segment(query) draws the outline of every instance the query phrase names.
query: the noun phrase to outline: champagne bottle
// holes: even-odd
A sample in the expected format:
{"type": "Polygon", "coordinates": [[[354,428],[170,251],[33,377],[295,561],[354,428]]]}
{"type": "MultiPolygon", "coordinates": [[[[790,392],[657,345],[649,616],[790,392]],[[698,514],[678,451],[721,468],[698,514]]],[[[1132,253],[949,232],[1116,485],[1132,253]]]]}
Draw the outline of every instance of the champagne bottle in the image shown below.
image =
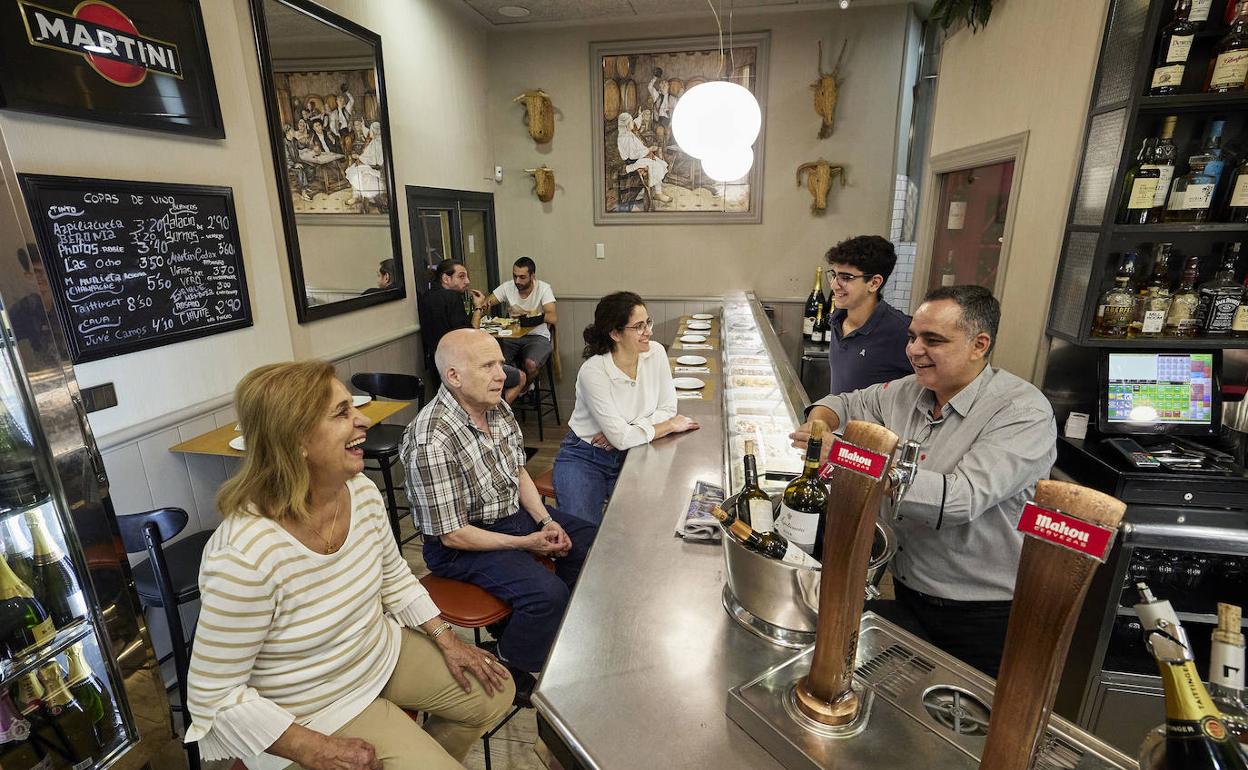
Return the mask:
{"type": "Polygon", "coordinates": [[[50,719],[57,739],[72,758],[73,767],[90,767],[90,761],[99,753],[100,746],[96,738],[94,725],[82,704],[77,701],[65,681],[59,663],[54,659],[39,668],[39,678],[45,689],[44,702],[45,713],[50,719]]]}
{"type": "Polygon", "coordinates": [[[18,682],[16,703],[22,715],[28,717],[37,714],[44,704],[45,689],[34,672],[28,672],[21,677],[18,682]]]}
{"type": "Polygon", "coordinates": [[[814,421],[812,427],[802,474],[791,482],[784,491],[779,515],[776,522],[776,533],[821,562],[822,545],[819,536],[822,531],[822,521],[827,503],[827,487],[818,474],[821,458],[823,421],[814,421]]]}
{"type": "Polygon", "coordinates": [[[736,501],[736,514],[738,519],[763,532],[769,532],[774,528],[772,503],[768,494],[759,486],[755,455],[755,442],[748,439],[745,443],[744,468],[744,485],[738,493],[736,501]]]}
{"type": "Polygon", "coordinates": [[[1177,770],[1248,770],[1248,761],[1238,748],[1228,732],[1223,716],[1214,703],[1198,674],[1187,638],[1170,603],[1156,599],[1146,584],[1136,583],[1142,601],[1134,607],[1141,618],[1148,648],[1157,662],[1165,694],[1165,766],[1177,770]]]}
{"type": "Polygon", "coordinates": [[[815,281],[811,292],[805,304],[803,320],[803,334],[807,339],[811,337],[815,320],[819,310],[824,302],[822,292],[822,267],[816,267],[815,281]]]}
{"type": "Polygon", "coordinates": [[[1243,701],[1245,650],[1245,637],[1241,629],[1242,609],[1238,606],[1218,602],[1218,627],[1212,634],[1209,679],[1209,692],[1215,704],[1225,717],[1227,728],[1238,743],[1248,751],[1248,712],[1243,701]]]}
{"type": "Polygon", "coordinates": [[[50,534],[39,511],[31,511],[24,516],[34,539],[34,583],[32,587],[36,596],[48,610],[56,626],[62,628],[86,614],[77,579],[67,557],[50,534]]]}
{"type": "Polygon", "coordinates": [[[717,507],[713,507],[711,513],[725,526],[749,549],[765,556],[797,566],[819,569],[821,563],[773,532],[761,535],[734,515],[717,507]]]}
{"type": "Polygon", "coordinates": [[[22,582],[29,586],[33,583],[34,564],[33,547],[22,523],[22,518],[15,516],[4,519],[2,535],[4,545],[5,557],[8,561],[10,567],[22,582]]]}
{"type": "Polygon", "coordinates": [[[31,435],[13,414],[9,412],[4,401],[0,399],[0,509],[28,506],[46,497],[48,492],[38,476],[36,456],[31,435]]]}
{"type": "Polygon", "coordinates": [[[5,559],[0,559],[0,649],[6,657],[13,657],[49,640],[54,636],[56,630],[52,620],[42,604],[34,597],[31,589],[16,576],[5,559]]]}
{"type": "Polygon", "coordinates": [[[51,758],[31,741],[31,723],[18,713],[7,691],[0,691],[0,766],[7,770],[49,770],[52,766],[51,758]]]}
{"type": "Polygon", "coordinates": [[[71,647],[67,653],[68,668],[67,683],[75,699],[82,705],[93,723],[97,740],[103,749],[111,746],[117,735],[114,706],[111,697],[85,660],[82,642],[78,642],[71,647]]]}

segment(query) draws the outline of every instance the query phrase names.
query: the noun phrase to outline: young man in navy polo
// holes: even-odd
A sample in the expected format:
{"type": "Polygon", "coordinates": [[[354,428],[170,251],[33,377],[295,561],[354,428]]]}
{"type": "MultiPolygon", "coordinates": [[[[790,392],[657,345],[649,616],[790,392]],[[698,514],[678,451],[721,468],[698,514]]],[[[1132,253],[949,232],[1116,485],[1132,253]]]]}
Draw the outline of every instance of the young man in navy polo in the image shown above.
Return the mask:
{"type": "Polygon", "coordinates": [[[864,235],[842,241],[828,251],[825,257],[830,266],[829,273],[834,309],[830,321],[829,363],[831,378],[830,394],[835,395],[865,388],[870,385],[893,380],[912,374],[913,369],[905,353],[910,317],[883,301],[879,295],[897,263],[893,244],[880,236],[864,235]]]}

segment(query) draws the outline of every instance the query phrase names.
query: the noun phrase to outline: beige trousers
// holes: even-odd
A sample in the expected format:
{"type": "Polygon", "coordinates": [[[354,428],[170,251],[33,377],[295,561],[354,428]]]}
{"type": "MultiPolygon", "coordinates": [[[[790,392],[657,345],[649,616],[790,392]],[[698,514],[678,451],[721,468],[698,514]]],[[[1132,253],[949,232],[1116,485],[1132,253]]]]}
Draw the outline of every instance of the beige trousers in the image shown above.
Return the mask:
{"type": "Polygon", "coordinates": [[[379,696],[360,714],[334,733],[338,737],[359,738],[371,744],[387,770],[460,770],[460,763],[476,740],[506,715],[514,696],[514,683],[508,679],[502,692],[487,697],[480,683],[469,674],[473,689],[467,693],[454,681],[436,644],[423,634],[404,628],[399,659],[390,680],[379,696]],[[405,713],[404,709],[429,712],[429,720],[422,726],[405,713]]]}

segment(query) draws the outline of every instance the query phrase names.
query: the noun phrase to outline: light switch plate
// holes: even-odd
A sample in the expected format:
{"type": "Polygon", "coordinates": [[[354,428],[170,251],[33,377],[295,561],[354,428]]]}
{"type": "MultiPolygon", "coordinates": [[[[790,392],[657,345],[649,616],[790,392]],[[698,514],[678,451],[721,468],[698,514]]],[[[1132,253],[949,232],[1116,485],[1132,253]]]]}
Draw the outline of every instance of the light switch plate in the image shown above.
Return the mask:
{"type": "Polygon", "coordinates": [[[605,243],[596,243],[596,248],[595,257],[600,260],[605,259],[605,243]]]}

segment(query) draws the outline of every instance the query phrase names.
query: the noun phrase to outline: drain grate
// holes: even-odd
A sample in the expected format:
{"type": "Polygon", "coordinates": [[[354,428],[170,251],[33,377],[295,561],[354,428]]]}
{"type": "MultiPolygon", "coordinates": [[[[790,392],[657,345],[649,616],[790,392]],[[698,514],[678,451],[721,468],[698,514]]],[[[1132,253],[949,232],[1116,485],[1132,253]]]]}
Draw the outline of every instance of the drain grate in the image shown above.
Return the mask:
{"type": "Polygon", "coordinates": [[[905,691],[914,687],[921,678],[932,672],[935,668],[934,664],[903,646],[894,644],[860,665],[855,672],[858,677],[875,689],[892,698],[899,699],[905,691]]]}
{"type": "Polygon", "coordinates": [[[975,736],[987,736],[990,709],[982,700],[961,689],[945,686],[932,688],[923,694],[923,706],[936,722],[958,735],[975,736]]]}
{"type": "Polygon", "coordinates": [[[1051,732],[1046,732],[1035,758],[1033,770],[1074,770],[1078,768],[1084,756],[1084,752],[1051,732]]]}

